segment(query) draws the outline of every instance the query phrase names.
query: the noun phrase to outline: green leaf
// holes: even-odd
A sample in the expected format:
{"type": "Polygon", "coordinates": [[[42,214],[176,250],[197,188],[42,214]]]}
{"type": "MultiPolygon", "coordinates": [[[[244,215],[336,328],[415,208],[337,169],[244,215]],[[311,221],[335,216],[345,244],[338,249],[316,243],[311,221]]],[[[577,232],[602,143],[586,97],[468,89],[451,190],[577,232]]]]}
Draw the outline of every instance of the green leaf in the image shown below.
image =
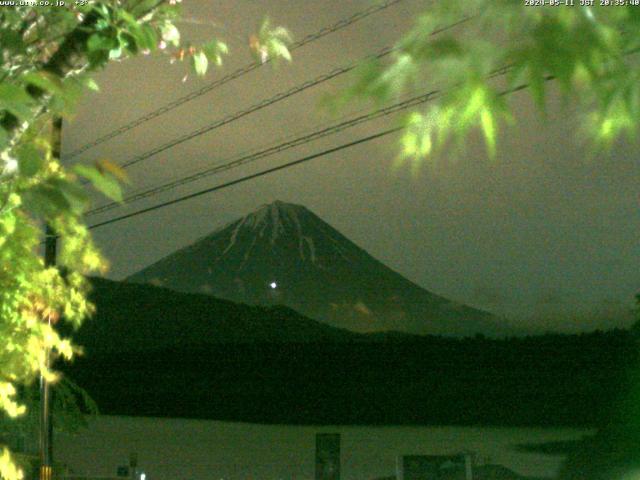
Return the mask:
{"type": "Polygon", "coordinates": [[[492,159],[494,159],[496,154],[496,128],[494,116],[489,108],[484,108],[482,111],[480,116],[481,120],[481,124],[489,156],[492,159]]]}
{"type": "Polygon", "coordinates": [[[86,77],[83,81],[84,85],[90,90],[95,92],[99,92],[100,88],[96,81],[92,78],[86,77]]]}
{"type": "Polygon", "coordinates": [[[150,26],[144,23],[139,29],[131,30],[131,34],[135,39],[139,48],[141,49],[154,50],[158,43],[158,36],[155,30],[150,26]]]}
{"type": "Polygon", "coordinates": [[[7,29],[3,29],[0,32],[0,44],[2,44],[4,49],[11,50],[16,50],[20,51],[24,50],[24,43],[20,34],[15,31],[7,29]]]}
{"type": "Polygon", "coordinates": [[[131,14],[136,18],[147,13],[155,7],[159,3],[158,0],[142,0],[138,2],[135,2],[133,7],[131,9],[131,14]]]}
{"type": "Polygon", "coordinates": [[[118,47],[117,41],[113,38],[97,33],[93,33],[89,38],[87,42],[87,48],[89,52],[108,51],[118,47]]]}
{"type": "Polygon", "coordinates": [[[269,58],[283,58],[291,63],[292,59],[291,54],[288,48],[285,43],[284,43],[278,39],[273,39],[268,42],[269,48],[269,58]]]}
{"type": "Polygon", "coordinates": [[[26,190],[22,195],[24,205],[30,211],[37,215],[47,219],[51,219],[72,209],[70,203],[62,192],[51,185],[46,184],[39,184],[30,189],[26,190]]]}
{"type": "Polygon", "coordinates": [[[111,58],[110,53],[112,49],[118,49],[118,43],[116,39],[111,37],[96,33],[91,35],[87,43],[88,58],[93,68],[101,66],[107,62],[111,58]]]}
{"type": "Polygon", "coordinates": [[[194,70],[199,76],[203,76],[206,74],[208,67],[208,60],[206,54],[202,51],[198,51],[192,56],[194,70]]]}
{"type": "Polygon", "coordinates": [[[137,41],[135,37],[131,33],[124,31],[118,32],[118,41],[121,49],[131,53],[131,54],[136,55],[139,49],[137,41]]]}
{"type": "Polygon", "coordinates": [[[102,18],[104,19],[99,19],[96,23],[96,31],[98,31],[107,30],[110,26],[110,22],[106,19],[102,18]]]}
{"type": "Polygon", "coordinates": [[[536,63],[532,63],[529,68],[529,85],[531,92],[531,94],[538,108],[542,111],[546,111],[546,101],[545,80],[541,71],[536,63]]]}
{"type": "Polygon", "coordinates": [[[22,87],[4,83],[6,84],[0,84],[0,108],[8,111],[20,119],[25,120],[29,118],[32,113],[31,109],[34,103],[32,99],[22,87]]]}
{"type": "Polygon", "coordinates": [[[75,107],[82,94],[83,94],[89,80],[87,76],[81,75],[83,76],[69,76],[63,81],[64,89],[62,95],[53,96],[53,101],[58,101],[62,102],[64,109],[68,112],[72,111],[75,107]]]}
{"type": "Polygon", "coordinates": [[[401,159],[413,158],[416,162],[428,156],[431,152],[433,147],[432,134],[432,129],[427,118],[422,114],[418,112],[414,112],[409,115],[405,121],[405,129],[401,138],[401,159]]]}
{"type": "Polygon", "coordinates": [[[40,170],[44,162],[41,152],[32,145],[26,144],[21,147],[17,152],[20,173],[29,178],[37,174],[40,170]]]}
{"type": "Polygon", "coordinates": [[[109,19],[110,15],[110,8],[107,4],[103,3],[98,3],[96,7],[94,7],[94,10],[98,12],[103,18],[108,19],[109,19]]]}
{"type": "Polygon", "coordinates": [[[382,80],[384,69],[379,59],[372,59],[358,66],[353,74],[356,79],[353,85],[345,92],[343,104],[355,97],[368,97],[380,103],[388,100],[391,94],[391,90],[390,85],[382,80]]]}
{"type": "Polygon", "coordinates": [[[203,45],[203,51],[209,60],[216,64],[218,66],[222,65],[223,60],[222,56],[228,54],[228,46],[223,42],[217,40],[213,40],[203,45]]]}
{"type": "Polygon", "coordinates": [[[32,72],[28,73],[23,77],[25,82],[26,83],[37,87],[52,94],[61,94],[63,90],[63,83],[58,77],[48,72],[40,71],[38,72],[32,72]]]}
{"type": "Polygon", "coordinates": [[[117,179],[111,174],[102,172],[95,167],[77,164],[72,169],[79,175],[89,180],[96,189],[111,199],[118,202],[122,202],[123,197],[121,187],[117,179]]]}
{"type": "Polygon", "coordinates": [[[88,196],[84,188],[70,181],[62,179],[54,178],[48,182],[52,187],[56,189],[64,196],[73,212],[81,214],[88,204],[88,196]]]}
{"type": "Polygon", "coordinates": [[[119,45],[118,47],[113,49],[109,51],[109,56],[108,54],[109,59],[117,59],[121,57],[123,52],[122,53],[122,49],[119,45]]]}
{"type": "Polygon", "coordinates": [[[425,43],[417,42],[419,43],[407,46],[406,50],[417,59],[421,60],[440,61],[447,57],[459,58],[465,54],[465,50],[463,46],[459,41],[450,36],[447,37],[439,38],[425,43]]]}
{"type": "Polygon", "coordinates": [[[272,27],[269,18],[265,18],[259,30],[258,36],[254,41],[253,50],[256,57],[263,62],[267,59],[274,59],[283,58],[291,62],[291,55],[288,46],[292,40],[290,33],[284,27],[272,27]]]}
{"type": "Polygon", "coordinates": [[[161,35],[163,40],[169,44],[171,44],[177,47],[180,43],[180,34],[177,28],[171,23],[165,23],[161,28],[161,35]]]}
{"type": "Polygon", "coordinates": [[[4,149],[8,141],[8,135],[5,129],[1,127],[0,128],[0,149],[4,149]]]}

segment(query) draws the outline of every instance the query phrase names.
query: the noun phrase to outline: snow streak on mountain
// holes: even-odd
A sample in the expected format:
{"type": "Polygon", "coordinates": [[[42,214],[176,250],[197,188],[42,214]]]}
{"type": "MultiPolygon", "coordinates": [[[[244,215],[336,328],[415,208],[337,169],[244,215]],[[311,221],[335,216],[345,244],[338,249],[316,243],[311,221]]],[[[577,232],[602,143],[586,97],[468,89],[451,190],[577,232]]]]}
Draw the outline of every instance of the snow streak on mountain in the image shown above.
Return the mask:
{"type": "Polygon", "coordinates": [[[239,302],[264,305],[284,304],[312,318],[336,326],[362,332],[391,330],[423,334],[468,335],[477,333],[494,334],[503,331],[492,315],[451,301],[429,292],[406,279],[381,263],[303,206],[276,201],[218,230],[131,276],[128,281],[140,283],[150,283],[185,292],[206,293],[239,302]]]}

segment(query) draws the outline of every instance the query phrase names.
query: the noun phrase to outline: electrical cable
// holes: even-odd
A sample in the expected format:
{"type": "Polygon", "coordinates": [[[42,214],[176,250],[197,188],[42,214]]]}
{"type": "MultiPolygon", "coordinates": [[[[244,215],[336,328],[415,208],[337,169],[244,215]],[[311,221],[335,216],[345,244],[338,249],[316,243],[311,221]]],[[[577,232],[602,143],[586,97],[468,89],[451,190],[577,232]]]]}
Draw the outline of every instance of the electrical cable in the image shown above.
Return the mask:
{"type": "Polygon", "coordinates": [[[347,129],[378,118],[392,114],[405,109],[419,105],[435,98],[439,92],[434,91],[416,96],[398,103],[347,120],[267,148],[251,154],[244,155],[233,161],[215,165],[204,170],[126,197],[122,203],[114,202],[95,208],[86,212],[85,216],[90,216],[106,212],[119,207],[123,204],[130,204],[134,202],[172,189],[224,171],[229,170],[290,149],[343,131],[347,129]]]}
{"type": "MultiPolygon", "coordinates": [[[[336,68],[329,72],[321,75],[273,96],[247,108],[236,112],[214,122],[172,140],[139,155],[121,164],[121,168],[128,168],[176,146],[219,128],[292,96],[344,74],[354,70],[363,61],[382,58],[395,50],[394,48],[389,46],[382,49],[377,53],[342,67],[336,68]]],[[[434,30],[431,34],[433,36],[458,26],[474,18],[467,16],[457,21],[434,30]]],[[[84,180],[84,184],[89,183],[84,180]]]]}
{"type": "MultiPolygon", "coordinates": [[[[226,125],[274,104],[353,70],[359,65],[362,60],[342,67],[336,68],[311,80],[306,81],[288,90],[278,93],[272,97],[263,100],[245,109],[238,111],[193,131],[174,139],[135,157],[121,164],[121,168],[128,168],[169,149],[226,125]]],[[[387,55],[392,51],[392,47],[386,47],[373,56],[367,56],[364,60],[381,58],[387,55]]]]}
{"type": "MultiPolygon", "coordinates": [[[[108,133],[78,148],[65,156],[66,161],[92,148],[127,132],[140,125],[160,116],[229,82],[245,75],[271,61],[269,58],[265,63],[253,62],[217,80],[212,82],[197,90],[175,100],[108,133]]],[[[341,20],[330,26],[323,27],[318,31],[308,35],[299,41],[292,44],[289,50],[291,52],[306,45],[347,27],[378,12],[400,3],[403,0],[389,0],[370,7],[341,20]]]]}
{"type": "MultiPolygon", "coordinates": [[[[400,126],[389,129],[325,150],[301,158],[278,166],[269,168],[256,173],[244,176],[234,180],[217,185],[164,202],[94,224],[87,228],[91,230],[156,210],[229,187],[282,170],[352,147],[361,144],[401,131],[404,127],[400,126]]],[[[500,95],[507,95],[527,88],[529,84],[523,84],[501,92],[500,95]]],[[[554,76],[546,76],[545,81],[553,80],[554,76]]],[[[506,71],[505,72],[498,75],[505,75],[506,71]]]]}
{"type": "Polygon", "coordinates": [[[174,199],[104,221],[89,226],[88,229],[94,229],[126,219],[131,218],[152,211],[216,191],[288,168],[295,166],[326,155],[370,141],[374,140],[399,131],[405,127],[395,127],[390,129],[370,135],[348,143],[306,156],[296,160],[252,174],[244,176],[238,179],[234,180],[174,199]]]}

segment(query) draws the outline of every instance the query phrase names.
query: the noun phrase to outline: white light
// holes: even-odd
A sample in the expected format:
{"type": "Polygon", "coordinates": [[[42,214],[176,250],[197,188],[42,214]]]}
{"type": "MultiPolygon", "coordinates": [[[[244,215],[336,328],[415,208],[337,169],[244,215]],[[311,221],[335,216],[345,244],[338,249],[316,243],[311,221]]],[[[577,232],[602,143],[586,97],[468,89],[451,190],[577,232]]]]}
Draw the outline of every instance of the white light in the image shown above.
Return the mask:
{"type": "Polygon", "coordinates": [[[146,480],[146,475],[144,472],[140,474],[140,480],[146,480]]]}
{"type": "Polygon", "coordinates": [[[5,167],[8,173],[13,173],[18,170],[18,164],[17,160],[13,158],[9,158],[6,162],[6,166],[5,167]]]}
{"type": "Polygon", "coordinates": [[[0,168],[0,174],[7,175],[11,175],[17,172],[18,168],[18,163],[16,159],[11,157],[7,155],[3,155],[2,160],[4,160],[4,167],[0,168]]]}
{"type": "Polygon", "coordinates": [[[276,289],[277,288],[277,284],[276,282],[272,282],[271,281],[270,286],[272,289],[276,289]]]}

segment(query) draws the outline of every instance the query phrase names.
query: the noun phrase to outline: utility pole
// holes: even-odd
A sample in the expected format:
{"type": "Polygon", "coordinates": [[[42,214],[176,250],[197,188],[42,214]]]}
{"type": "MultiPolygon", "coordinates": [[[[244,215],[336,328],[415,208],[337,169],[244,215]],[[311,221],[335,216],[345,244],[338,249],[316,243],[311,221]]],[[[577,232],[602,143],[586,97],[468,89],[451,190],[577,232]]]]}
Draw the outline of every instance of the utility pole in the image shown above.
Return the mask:
{"type": "MultiPolygon", "coordinates": [[[[39,437],[40,459],[40,470],[39,480],[52,480],[53,454],[52,443],[53,429],[51,417],[51,391],[49,383],[42,374],[40,380],[40,426],[39,437]]],[[[45,227],[45,246],[44,259],[46,267],[51,267],[56,265],[57,249],[57,242],[58,238],[55,232],[48,223],[45,227]]],[[[62,117],[54,117],[52,124],[51,138],[52,156],[54,160],[60,160],[61,149],[62,117]]],[[[46,368],[50,368],[50,353],[47,349],[45,352],[45,364],[46,368]]],[[[51,317],[49,316],[47,320],[51,326],[51,317]]]]}

